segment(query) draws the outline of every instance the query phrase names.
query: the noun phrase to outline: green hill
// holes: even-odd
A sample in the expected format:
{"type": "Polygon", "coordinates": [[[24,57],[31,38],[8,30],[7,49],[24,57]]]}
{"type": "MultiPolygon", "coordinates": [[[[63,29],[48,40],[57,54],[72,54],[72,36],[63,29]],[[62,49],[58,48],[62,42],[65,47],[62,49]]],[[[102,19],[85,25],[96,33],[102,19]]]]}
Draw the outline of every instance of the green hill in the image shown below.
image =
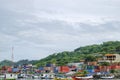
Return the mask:
{"type": "MultiPolygon", "coordinates": [[[[17,62],[13,63],[16,65],[31,64],[33,64],[39,66],[44,66],[49,63],[54,63],[59,66],[62,65],[66,65],[67,63],[74,62],[79,62],[79,61],[84,59],[87,60],[95,60],[96,56],[98,57],[107,53],[111,53],[112,54],[116,53],[120,54],[120,41],[109,41],[107,42],[103,42],[102,44],[98,44],[90,45],[84,47],[80,47],[76,49],[75,50],[70,52],[71,51],[66,51],[58,53],[54,53],[54,54],[48,56],[48,57],[38,60],[30,60],[32,61],[26,60],[21,60],[17,62]]],[[[3,60],[5,61],[0,62],[0,65],[8,65],[8,66],[12,64],[12,62],[7,60],[3,60]]]]}
{"type": "Polygon", "coordinates": [[[13,62],[8,60],[4,60],[0,62],[0,67],[3,66],[10,66],[14,63],[13,62]]]}
{"type": "Polygon", "coordinates": [[[37,66],[44,66],[46,64],[50,63],[54,63],[59,66],[61,65],[65,65],[70,62],[77,62],[83,59],[89,58],[87,57],[90,56],[93,58],[95,58],[96,55],[101,55],[99,54],[103,55],[107,53],[111,53],[112,54],[116,53],[120,54],[120,41],[109,41],[107,42],[102,42],[104,43],[97,45],[99,44],[89,45],[84,47],[80,47],[74,50],[75,51],[68,52],[70,51],[66,51],[59,53],[55,53],[51,55],[50,55],[47,57],[40,60],[35,63],[37,66]]]}
{"type": "Polygon", "coordinates": [[[14,66],[17,66],[27,64],[34,64],[38,61],[36,60],[29,60],[25,59],[27,60],[21,60],[13,63],[12,61],[8,60],[4,60],[0,62],[0,67],[3,66],[12,66],[14,63],[14,66]]]}

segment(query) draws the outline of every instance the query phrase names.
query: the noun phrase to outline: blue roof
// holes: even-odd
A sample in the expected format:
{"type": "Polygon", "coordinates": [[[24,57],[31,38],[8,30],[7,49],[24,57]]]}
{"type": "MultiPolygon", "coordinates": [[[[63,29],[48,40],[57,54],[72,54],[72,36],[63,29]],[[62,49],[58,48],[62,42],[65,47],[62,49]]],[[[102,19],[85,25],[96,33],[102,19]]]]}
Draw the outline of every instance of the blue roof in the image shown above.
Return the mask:
{"type": "Polygon", "coordinates": [[[13,68],[12,71],[14,72],[18,72],[20,70],[17,68],[13,68]]]}
{"type": "Polygon", "coordinates": [[[39,70],[44,70],[44,67],[39,67],[39,70]]]}

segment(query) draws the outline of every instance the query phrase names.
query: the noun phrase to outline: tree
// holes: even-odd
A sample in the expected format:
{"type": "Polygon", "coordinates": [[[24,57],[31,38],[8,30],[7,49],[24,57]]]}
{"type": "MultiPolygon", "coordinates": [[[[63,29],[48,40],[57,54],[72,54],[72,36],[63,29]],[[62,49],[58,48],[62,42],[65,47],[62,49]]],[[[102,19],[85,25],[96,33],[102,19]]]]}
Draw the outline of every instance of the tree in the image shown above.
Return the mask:
{"type": "Polygon", "coordinates": [[[104,71],[108,71],[107,65],[108,66],[111,64],[108,62],[102,62],[100,65],[104,67],[103,71],[104,69],[104,71]]]}
{"type": "Polygon", "coordinates": [[[70,51],[65,51],[58,53],[57,53],[50,55],[49,56],[38,61],[37,61],[36,65],[37,63],[41,63],[41,64],[45,62],[48,63],[48,62],[55,63],[58,65],[66,65],[67,63],[74,62],[79,62],[81,59],[87,61],[85,62],[92,61],[96,61],[97,57],[97,56],[94,55],[97,54],[97,53],[103,55],[105,55],[107,53],[113,53],[111,54],[116,53],[120,53],[120,41],[107,41],[109,42],[105,42],[101,44],[97,45],[93,44],[95,45],[90,45],[82,47],[80,47],[74,50],[75,51],[68,52],[70,51]]]}
{"type": "Polygon", "coordinates": [[[88,62],[96,61],[96,57],[92,56],[93,55],[89,55],[85,57],[85,61],[88,62]]]}
{"type": "Polygon", "coordinates": [[[111,64],[108,62],[103,62],[99,65],[104,66],[109,66],[111,64]]]}

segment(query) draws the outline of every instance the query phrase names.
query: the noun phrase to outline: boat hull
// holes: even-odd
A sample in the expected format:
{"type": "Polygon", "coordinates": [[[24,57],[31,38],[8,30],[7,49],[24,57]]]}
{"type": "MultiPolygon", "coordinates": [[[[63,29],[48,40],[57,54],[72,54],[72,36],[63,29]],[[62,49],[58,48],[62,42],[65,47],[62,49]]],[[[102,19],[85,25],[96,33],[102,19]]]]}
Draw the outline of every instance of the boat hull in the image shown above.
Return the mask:
{"type": "Polygon", "coordinates": [[[115,77],[113,76],[104,76],[100,78],[104,79],[113,79],[115,77]]]}
{"type": "Polygon", "coordinates": [[[92,79],[94,77],[92,76],[87,76],[83,77],[72,77],[73,80],[83,80],[83,79],[87,80],[88,79],[92,79]]]}

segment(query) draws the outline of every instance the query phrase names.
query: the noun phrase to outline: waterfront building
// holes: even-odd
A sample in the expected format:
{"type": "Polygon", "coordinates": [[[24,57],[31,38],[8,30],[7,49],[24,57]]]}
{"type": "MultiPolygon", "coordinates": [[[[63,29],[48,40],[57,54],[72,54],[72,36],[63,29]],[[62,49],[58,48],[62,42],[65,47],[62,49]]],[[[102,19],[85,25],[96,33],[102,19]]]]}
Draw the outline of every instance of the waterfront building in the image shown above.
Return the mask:
{"type": "Polygon", "coordinates": [[[100,62],[104,62],[115,63],[119,63],[120,61],[120,54],[105,54],[105,56],[100,60],[97,61],[100,62]]]}
{"type": "Polygon", "coordinates": [[[120,54],[106,54],[105,56],[105,60],[108,60],[114,62],[120,62],[120,54]]]}

